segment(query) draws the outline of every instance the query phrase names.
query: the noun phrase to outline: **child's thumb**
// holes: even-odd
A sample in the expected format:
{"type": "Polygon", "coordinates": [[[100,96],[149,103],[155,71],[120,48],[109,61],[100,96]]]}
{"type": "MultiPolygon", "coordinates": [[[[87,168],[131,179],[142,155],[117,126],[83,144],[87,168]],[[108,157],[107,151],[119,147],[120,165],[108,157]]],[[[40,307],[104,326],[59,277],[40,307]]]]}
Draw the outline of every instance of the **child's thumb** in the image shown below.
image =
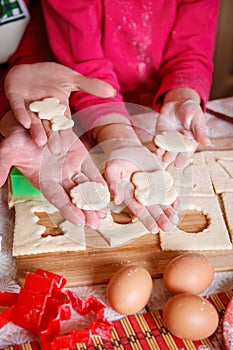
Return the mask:
{"type": "Polygon", "coordinates": [[[76,84],[78,90],[81,90],[92,95],[105,98],[111,98],[115,97],[116,93],[116,90],[108,83],[99,79],[95,78],[88,78],[82,75],[78,75],[75,79],[75,86],[76,84]]]}

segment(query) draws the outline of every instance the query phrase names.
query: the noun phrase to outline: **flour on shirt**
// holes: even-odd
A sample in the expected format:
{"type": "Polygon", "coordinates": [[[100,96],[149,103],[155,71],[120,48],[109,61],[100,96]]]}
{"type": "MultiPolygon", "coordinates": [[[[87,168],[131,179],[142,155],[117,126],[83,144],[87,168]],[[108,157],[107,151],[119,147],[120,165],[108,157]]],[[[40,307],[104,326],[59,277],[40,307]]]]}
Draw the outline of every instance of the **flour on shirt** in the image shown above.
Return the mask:
{"type": "Polygon", "coordinates": [[[132,15],[134,9],[131,1],[126,1],[118,0],[119,5],[122,15],[122,24],[117,26],[115,37],[117,37],[117,32],[122,31],[129,33],[132,38],[131,44],[135,49],[135,57],[137,62],[128,62],[129,67],[135,68],[135,64],[137,64],[138,73],[140,77],[144,77],[147,65],[151,60],[148,49],[151,45],[152,41],[151,36],[151,24],[153,11],[152,10],[152,1],[148,1],[147,3],[142,6],[142,12],[136,23],[134,19],[136,17],[132,15]]]}

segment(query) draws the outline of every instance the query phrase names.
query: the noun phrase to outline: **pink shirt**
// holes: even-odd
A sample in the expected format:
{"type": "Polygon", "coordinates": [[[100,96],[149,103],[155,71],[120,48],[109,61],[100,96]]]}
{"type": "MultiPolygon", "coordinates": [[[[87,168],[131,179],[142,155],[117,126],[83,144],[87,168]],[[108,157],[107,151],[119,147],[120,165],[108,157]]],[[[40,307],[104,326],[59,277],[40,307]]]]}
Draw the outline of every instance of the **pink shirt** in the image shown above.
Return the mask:
{"type": "MultiPolygon", "coordinates": [[[[112,101],[117,102],[132,102],[144,104],[148,97],[153,96],[153,107],[158,110],[164,93],[171,89],[181,87],[188,87],[197,91],[201,98],[204,107],[208,99],[210,90],[213,66],[212,60],[214,49],[219,0],[127,0],[69,0],[65,1],[55,0],[42,0],[45,18],[51,47],[58,61],[70,67],[87,76],[100,78],[112,84],[117,89],[117,95],[112,101]]],[[[80,92],[72,94],[71,101],[71,106],[78,111],[90,106],[104,103],[109,101],[80,92]]],[[[107,104],[106,108],[93,115],[86,115],[82,121],[85,127],[92,127],[98,118],[109,113],[107,104]]]]}

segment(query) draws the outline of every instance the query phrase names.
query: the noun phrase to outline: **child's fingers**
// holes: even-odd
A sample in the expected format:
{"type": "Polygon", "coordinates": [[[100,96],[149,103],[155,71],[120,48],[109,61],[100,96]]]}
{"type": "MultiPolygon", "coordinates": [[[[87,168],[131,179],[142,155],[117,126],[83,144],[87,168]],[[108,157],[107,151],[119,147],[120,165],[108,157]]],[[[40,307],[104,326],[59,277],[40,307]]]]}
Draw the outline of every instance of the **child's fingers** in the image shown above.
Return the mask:
{"type": "Polygon", "coordinates": [[[132,198],[130,202],[127,201],[126,203],[127,205],[135,216],[139,218],[140,220],[148,230],[150,232],[154,233],[158,233],[159,228],[158,226],[157,219],[154,218],[146,207],[142,206],[136,199],[132,198]]]}

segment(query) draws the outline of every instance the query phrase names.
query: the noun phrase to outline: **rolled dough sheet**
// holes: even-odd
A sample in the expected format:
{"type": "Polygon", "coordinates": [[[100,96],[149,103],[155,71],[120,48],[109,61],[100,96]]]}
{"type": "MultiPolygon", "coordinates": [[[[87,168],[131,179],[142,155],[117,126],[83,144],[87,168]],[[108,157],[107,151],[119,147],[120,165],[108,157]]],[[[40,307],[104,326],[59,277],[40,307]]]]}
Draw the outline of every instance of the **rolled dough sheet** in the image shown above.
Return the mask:
{"type": "MultiPolygon", "coordinates": [[[[65,251],[78,251],[86,249],[84,231],[83,227],[75,226],[76,230],[77,240],[75,241],[69,237],[74,235],[72,232],[54,236],[50,235],[43,237],[42,236],[46,229],[46,227],[38,224],[39,217],[34,214],[36,212],[46,212],[52,214],[58,210],[47,202],[46,207],[44,202],[30,200],[30,201],[15,203],[15,223],[13,245],[13,256],[18,256],[23,255],[45,253],[65,251]]],[[[55,224],[58,226],[64,221],[64,218],[58,213],[55,224]]]]}
{"type": "Polygon", "coordinates": [[[201,232],[195,233],[189,233],[177,228],[171,232],[165,232],[161,230],[160,233],[161,246],[162,250],[205,250],[219,250],[232,249],[232,246],[228,231],[226,226],[224,220],[220,206],[218,200],[216,196],[212,197],[193,197],[188,205],[188,209],[193,210],[197,210],[203,213],[208,217],[209,221],[209,226],[201,232]]]}
{"type": "Polygon", "coordinates": [[[219,151],[207,152],[203,152],[209,171],[212,182],[216,193],[219,194],[225,192],[233,192],[233,151],[229,150],[230,151],[219,151]]]}
{"type": "Polygon", "coordinates": [[[215,194],[210,176],[209,170],[204,156],[203,152],[200,152],[193,154],[193,155],[189,163],[182,168],[177,168],[172,164],[168,166],[166,170],[171,174],[174,180],[174,185],[180,197],[187,196],[196,196],[205,197],[214,196],[215,194]]]}
{"type": "Polygon", "coordinates": [[[207,103],[207,109],[209,109],[213,111],[221,114],[233,118],[233,97],[229,97],[225,98],[212,100],[207,103]]]}
{"type": "Polygon", "coordinates": [[[221,196],[223,204],[224,211],[227,223],[228,229],[230,233],[231,239],[233,242],[233,194],[229,192],[225,192],[221,194],[221,196]]]}

